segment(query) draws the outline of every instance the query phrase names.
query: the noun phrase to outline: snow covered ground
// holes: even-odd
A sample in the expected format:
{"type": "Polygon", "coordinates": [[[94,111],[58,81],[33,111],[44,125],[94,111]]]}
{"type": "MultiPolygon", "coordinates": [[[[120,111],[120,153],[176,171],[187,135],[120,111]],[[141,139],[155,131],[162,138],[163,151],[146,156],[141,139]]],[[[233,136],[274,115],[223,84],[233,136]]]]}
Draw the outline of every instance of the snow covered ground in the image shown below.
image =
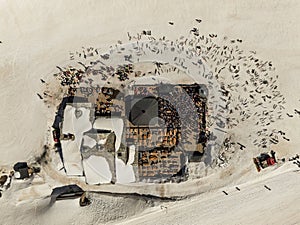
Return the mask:
{"type": "MultiPolygon", "coordinates": [[[[300,4],[297,0],[277,1],[241,1],[229,2],[224,0],[212,1],[138,1],[134,0],[116,1],[76,1],[72,0],[58,1],[40,1],[34,0],[19,2],[2,0],[0,6],[0,123],[0,144],[1,148],[0,167],[11,169],[12,165],[18,161],[29,161],[42,154],[44,143],[51,143],[49,132],[59,100],[55,97],[62,97],[60,91],[51,99],[52,107],[48,109],[37,93],[43,95],[46,85],[51,85],[51,88],[59,90],[58,84],[42,84],[40,79],[51,80],[52,74],[57,72],[56,66],[69,64],[69,51],[75,51],[83,46],[94,46],[106,51],[119,40],[126,44],[128,30],[132,35],[149,28],[158,37],[165,36],[169,39],[175,39],[182,35],[186,35],[193,26],[200,26],[200,32],[205,34],[216,33],[220,38],[243,39],[241,46],[246,49],[256,51],[261,58],[272,61],[279,76],[279,88],[286,97],[286,112],[291,114],[300,107],[299,96],[299,78],[300,44],[299,40],[300,20],[299,16],[300,4]],[[200,25],[196,22],[195,18],[203,19],[200,25]],[[175,25],[168,25],[169,20],[175,25]]],[[[126,199],[117,199],[112,196],[100,196],[95,202],[105,198],[108,204],[92,204],[87,208],[79,208],[78,199],[58,202],[51,207],[48,206],[51,189],[57,186],[77,182],[85,188],[85,183],[58,174],[48,166],[42,169],[41,175],[33,180],[21,181],[13,180],[11,188],[2,193],[0,200],[0,224],[100,224],[112,219],[134,216],[126,221],[116,221],[115,224],[300,224],[299,206],[299,171],[294,164],[287,163],[280,167],[269,168],[258,175],[250,159],[262,151],[251,144],[256,137],[254,124],[244,122],[234,130],[235,138],[247,146],[247,150],[239,152],[230,166],[204,178],[173,186],[169,184],[159,186],[149,185],[144,187],[131,185],[102,186],[96,187],[106,191],[127,192],[184,194],[195,193],[202,194],[191,198],[173,203],[160,204],[154,207],[126,199]],[[272,191],[267,190],[264,185],[268,186],[272,191]],[[147,207],[143,214],[138,214],[147,207]],[[221,191],[227,191],[227,196],[221,191]],[[239,192],[235,187],[241,188],[239,192]],[[250,132],[252,137],[247,137],[250,132]]],[[[292,156],[299,152],[300,140],[300,122],[299,115],[292,116],[274,123],[285,132],[291,141],[281,141],[272,147],[277,153],[279,158],[292,156]]],[[[132,180],[130,168],[125,167],[124,162],[117,161],[117,166],[121,172],[128,173],[128,180],[132,180]]],[[[247,96],[248,92],[242,92],[241,97],[247,96]]],[[[204,176],[206,171],[199,171],[204,176]]],[[[119,180],[127,178],[122,176],[119,180]]]]}
{"type": "Polygon", "coordinates": [[[299,214],[300,202],[300,195],[298,194],[300,186],[300,180],[299,178],[300,170],[291,163],[260,179],[256,179],[240,185],[234,186],[231,185],[179,202],[163,204],[159,206],[145,210],[143,213],[135,218],[129,219],[123,222],[119,221],[113,224],[143,224],[147,225],[156,224],[171,224],[178,225],[185,224],[189,225],[206,224],[220,224],[224,225],[239,224],[256,224],[260,225],[267,224],[299,224],[300,220],[299,214]],[[271,191],[265,188],[265,185],[271,189],[271,191]],[[223,194],[224,190],[228,195],[223,194]]]}

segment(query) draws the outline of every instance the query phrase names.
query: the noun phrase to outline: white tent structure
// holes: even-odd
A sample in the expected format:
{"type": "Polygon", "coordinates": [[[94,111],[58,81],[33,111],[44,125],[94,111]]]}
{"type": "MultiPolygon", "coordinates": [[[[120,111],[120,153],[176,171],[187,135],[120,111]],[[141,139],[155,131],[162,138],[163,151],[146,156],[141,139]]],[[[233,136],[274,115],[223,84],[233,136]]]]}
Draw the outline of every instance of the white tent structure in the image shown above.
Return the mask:
{"type": "Polygon", "coordinates": [[[93,148],[97,143],[97,141],[96,140],[92,138],[87,135],[84,135],[83,138],[83,146],[88,146],[86,147],[93,148]]]}
{"type": "Polygon", "coordinates": [[[110,170],[109,165],[107,161],[104,157],[92,155],[88,158],[83,160],[83,165],[85,173],[86,181],[86,183],[91,184],[97,184],[110,183],[112,179],[112,174],[110,170]]]}
{"type": "Polygon", "coordinates": [[[130,145],[129,148],[129,154],[128,158],[127,165],[130,165],[134,162],[136,149],[135,145],[130,145]]]}
{"type": "Polygon", "coordinates": [[[121,159],[117,158],[115,159],[116,165],[116,183],[123,183],[121,184],[131,183],[136,181],[134,172],[133,167],[132,165],[125,164],[121,159]]]}
{"type": "Polygon", "coordinates": [[[82,111],[82,113],[78,118],[75,116],[75,112],[76,108],[71,105],[67,105],[64,112],[64,119],[63,123],[62,132],[64,135],[70,133],[75,135],[75,141],[69,140],[61,140],[62,150],[64,162],[65,167],[67,175],[78,176],[83,175],[83,170],[82,166],[80,149],[83,135],[83,133],[91,129],[93,124],[89,121],[90,113],[90,103],[87,103],[87,107],[81,107],[77,109],[82,111]]]}

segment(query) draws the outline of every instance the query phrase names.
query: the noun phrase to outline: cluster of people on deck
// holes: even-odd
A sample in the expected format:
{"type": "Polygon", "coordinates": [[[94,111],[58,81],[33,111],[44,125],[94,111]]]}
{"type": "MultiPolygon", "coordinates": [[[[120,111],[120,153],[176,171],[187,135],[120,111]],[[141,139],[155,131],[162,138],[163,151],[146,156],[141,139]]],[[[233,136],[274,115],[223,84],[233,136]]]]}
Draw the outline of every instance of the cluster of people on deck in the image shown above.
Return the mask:
{"type": "Polygon", "coordinates": [[[153,95],[155,90],[154,90],[155,88],[147,86],[136,86],[134,90],[134,94],[140,96],[151,96],[153,95]]]}
{"type": "Polygon", "coordinates": [[[163,118],[166,123],[167,127],[174,128],[180,127],[185,132],[181,132],[183,142],[189,143],[188,139],[189,139],[190,135],[198,131],[200,133],[201,130],[205,130],[206,125],[203,122],[203,116],[205,104],[205,102],[197,90],[193,87],[188,87],[184,89],[182,88],[176,88],[169,94],[161,95],[162,99],[159,101],[163,107],[160,113],[160,117],[163,118]],[[197,111],[197,115],[190,109],[192,108],[191,103],[195,107],[197,111]],[[175,109],[173,105],[172,106],[170,102],[179,107],[178,109],[175,109]]]}
{"type": "Polygon", "coordinates": [[[176,128],[181,127],[181,121],[177,111],[176,110],[172,104],[170,104],[170,102],[162,98],[158,98],[158,109],[159,117],[163,119],[165,123],[167,128],[176,128]]]}

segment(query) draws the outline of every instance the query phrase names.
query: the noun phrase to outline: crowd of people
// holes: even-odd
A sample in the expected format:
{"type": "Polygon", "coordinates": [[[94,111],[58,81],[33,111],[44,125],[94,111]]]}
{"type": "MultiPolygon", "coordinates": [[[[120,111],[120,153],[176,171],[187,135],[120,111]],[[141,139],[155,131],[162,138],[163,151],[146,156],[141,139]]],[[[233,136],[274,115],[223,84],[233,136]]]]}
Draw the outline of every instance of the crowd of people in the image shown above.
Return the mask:
{"type": "Polygon", "coordinates": [[[173,129],[181,127],[181,121],[177,111],[176,110],[172,104],[167,100],[162,98],[158,98],[158,114],[161,119],[163,119],[163,120],[165,124],[168,129],[173,129]]]}
{"type": "Polygon", "coordinates": [[[183,132],[179,132],[181,135],[181,142],[186,143],[190,143],[188,139],[196,132],[198,134],[205,132],[206,126],[206,99],[200,96],[198,87],[193,87],[187,86],[184,88],[178,87],[174,87],[172,93],[166,94],[161,95],[161,99],[159,101],[159,113],[160,117],[164,120],[166,124],[169,129],[180,128],[183,132]],[[194,111],[191,110],[192,108],[196,108],[196,116],[194,111]],[[174,105],[179,107],[175,109],[174,105]],[[193,106],[190,105],[193,104],[193,106]]]}
{"type": "Polygon", "coordinates": [[[112,112],[117,113],[117,111],[120,115],[121,113],[124,109],[124,108],[122,105],[116,104],[116,97],[119,95],[120,91],[112,88],[104,87],[102,87],[101,91],[102,92],[98,93],[98,97],[96,100],[96,112],[95,112],[97,116],[111,116],[112,112]]]}
{"type": "Polygon", "coordinates": [[[117,70],[115,74],[120,81],[124,81],[129,79],[129,74],[133,73],[134,66],[132,65],[134,64],[128,64],[126,65],[122,65],[118,66],[117,70]]]}
{"type": "Polygon", "coordinates": [[[60,68],[59,78],[62,86],[69,86],[70,88],[74,88],[79,84],[81,79],[82,79],[84,72],[84,71],[80,69],[76,69],[71,67],[64,70],[60,68]]]}
{"type": "Polygon", "coordinates": [[[149,96],[156,95],[157,93],[156,87],[154,86],[135,86],[134,90],[134,94],[138,96],[149,96]]]}

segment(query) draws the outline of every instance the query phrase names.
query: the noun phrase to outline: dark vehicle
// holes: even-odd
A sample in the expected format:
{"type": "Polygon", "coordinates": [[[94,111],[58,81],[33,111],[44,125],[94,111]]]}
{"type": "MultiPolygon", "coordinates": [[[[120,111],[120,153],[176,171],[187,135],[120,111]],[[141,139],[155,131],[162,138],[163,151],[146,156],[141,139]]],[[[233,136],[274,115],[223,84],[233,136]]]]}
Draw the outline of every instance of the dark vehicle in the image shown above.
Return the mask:
{"type": "Polygon", "coordinates": [[[28,178],[30,177],[28,164],[25,162],[19,162],[15,164],[13,168],[15,172],[15,177],[18,179],[23,179],[28,178]]]}
{"type": "Polygon", "coordinates": [[[86,193],[85,191],[80,198],[79,203],[80,206],[83,207],[88,205],[92,202],[87,198],[86,193]]]}
{"type": "Polygon", "coordinates": [[[52,132],[54,142],[59,142],[60,136],[60,130],[58,129],[54,129],[52,132]]]}
{"type": "Polygon", "coordinates": [[[70,185],[68,185],[60,187],[58,187],[54,188],[51,194],[51,201],[52,205],[56,200],[70,199],[72,199],[76,198],[81,197],[84,192],[78,185],[74,184],[70,185]]]}
{"type": "Polygon", "coordinates": [[[63,134],[62,140],[70,140],[74,141],[75,140],[75,136],[73,134],[67,133],[69,134],[63,134]]]}

